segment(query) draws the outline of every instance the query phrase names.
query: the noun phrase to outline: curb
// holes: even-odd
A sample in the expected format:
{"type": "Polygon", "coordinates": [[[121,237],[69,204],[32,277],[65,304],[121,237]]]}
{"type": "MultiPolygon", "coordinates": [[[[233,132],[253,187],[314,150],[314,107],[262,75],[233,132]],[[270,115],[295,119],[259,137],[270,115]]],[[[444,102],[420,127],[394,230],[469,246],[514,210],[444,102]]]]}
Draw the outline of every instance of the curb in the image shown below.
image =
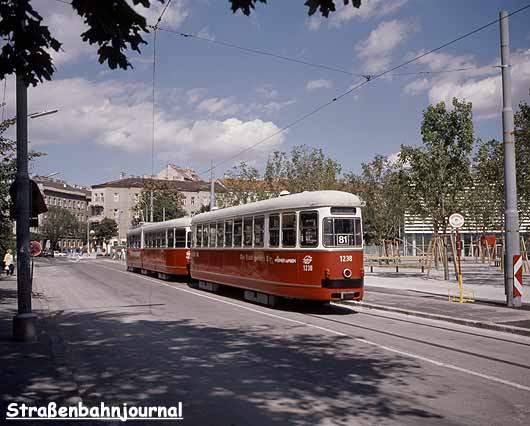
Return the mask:
{"type": "Polygon", "coordinates": [[[466,326],[485,329],[504,332],[514,334],[530,337],[530,329],[519,327],[500,324],[492,322],[483,321],[479,321],[448,316],[417,311],[370,303],[362,302],[351,302],[340,302],[337,304],[342,305],[355,306],[370,309],[391,312],[412,316],[435,320],[444,321],[466,326]]]}

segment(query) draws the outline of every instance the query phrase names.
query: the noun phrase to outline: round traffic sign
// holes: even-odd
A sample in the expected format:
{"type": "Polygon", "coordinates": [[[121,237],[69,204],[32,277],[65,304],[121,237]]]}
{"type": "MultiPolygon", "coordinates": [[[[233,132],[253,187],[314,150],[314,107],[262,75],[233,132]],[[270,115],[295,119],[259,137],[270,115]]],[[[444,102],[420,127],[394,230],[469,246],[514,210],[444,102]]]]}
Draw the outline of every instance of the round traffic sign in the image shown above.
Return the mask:
{"type": "Polygon", "coordinates": [[[454,228],[461,228],[464,224],[464,216],[459,213],[453,213],[449,218],[449,224],[454,228]]]}
{"type": "Polygon", "coordinates": [[[40,242],[34,241],[30,241],[30,256],[34,257],[39,255],[42,251],[42,246],[40,242]]]}

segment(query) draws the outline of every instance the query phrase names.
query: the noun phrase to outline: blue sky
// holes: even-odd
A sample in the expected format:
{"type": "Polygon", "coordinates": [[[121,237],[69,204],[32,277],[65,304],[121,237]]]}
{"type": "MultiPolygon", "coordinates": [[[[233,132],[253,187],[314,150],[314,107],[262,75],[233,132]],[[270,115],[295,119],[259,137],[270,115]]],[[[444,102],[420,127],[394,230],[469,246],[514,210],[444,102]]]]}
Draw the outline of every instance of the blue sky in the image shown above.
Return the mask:
{"type": "MultiPolygon", "coordinates": [[[[231,157],[363,80],[357,77],[282,61],[160,31],[157,46],[155,171],[170,163],[193,168],[200,172],[209,168],[210,160],[221,161],[231,157]]],[[[440,1],[398,0],[364,0],[360,10],[341,7],[330,19],[318,17],[308,19],[303,0],[270,0],[268,6],[259,5],[251,17],[231,13],[228,2],[208,0],[173,0],[164,17],[163,27],[363,74],[375,74],[496,18],[501,9],[512,11],[525,5],[526,1],[462,0],[440,1]]],[[[134,70],[112,71],[98,64],[93,47],[84,45],[79,38],[84,24],[72,14],[69,6],[53,0],[32,0],[54,34],[64,45],[64,51],[55,55],[57,70],[53,80],[29,90],[29,111],[59,108],[58,114],[30,121],[29,135],[32,147],[48,153],[33,166],[33,173],[62,172],[61,178],[73,183],[89,185],[118,178],[120,172],[139,176],[151,172],[151,145],[152,35],[145,36],[150,45],[142,47],[142,55],[130,54],[134,70]]],[[[277,149],[287,151],[297,143],[321,148],[343,165],[343,171],[359,172],[361,163],[369,161],[377,154],[391,155],[399,151],[400,144],[421,144],[419,131],[422,112],[430,103],[461,96],[473,102],[476,137],[500,139],[502,132],[500,121],[501,104],[499,69],[492,67],[499,63],[499,35],[498,24],[399,71],[438,71],[459,68],[474,68],[463,72],[431,75],[397,76],[374,81],[282,134],[237,158],[261,168],[270,152],[277,149]]],[[[530,73],[530,9],[510,18],[514,108],[521,99],[529,99],[530,73]]],[[[14,115],[14,79],[9,77],[6,116],[14,115]]],[[[219,178],[234,162],[221,165],[217,173],[219,178]]],[[[159,12],[158,8],[146,13],[152,23],[159,12]]]]}

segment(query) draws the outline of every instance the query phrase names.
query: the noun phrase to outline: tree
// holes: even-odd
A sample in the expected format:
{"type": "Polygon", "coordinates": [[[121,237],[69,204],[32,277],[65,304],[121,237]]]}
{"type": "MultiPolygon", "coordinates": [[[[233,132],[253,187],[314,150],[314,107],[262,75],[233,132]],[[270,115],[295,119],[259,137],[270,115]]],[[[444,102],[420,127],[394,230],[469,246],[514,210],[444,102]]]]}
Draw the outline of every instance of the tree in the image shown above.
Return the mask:
{"type": "Polygon", "coordinates": [[[397,162],[391,162],[384,156],[377,154],[371,163],[362,163],[362,172],[359,177],[351,173],[345,175],[345,183],[349,191],[360,196],[367,206],[363,209],[364,234],[367,241],[379,243],[383,240],[397,238],[402,225],[405,211],[405,204],[403,188],[403,180],[401,164],[397,162]]]}
{"type": "MultiPolygon", "coordinates": [[[[9,216],[10,209],[12,202],[9,192],[10,185],[14,181],[16,173],[16,141],[6,138],[4,134],[10,126],[15,125],[15,119],[0,121],[0,255],[5,252],[8,248],[14,249],[15,243],[13,232],[13,222],[9,216]]],[[[30,151],[28,156],[30,161],[45,154],[41,152],[30,151]]]]}
{"type": "Polygon", "coordinates": [[[285,189],[293,193],[305,191],[335,189],[339,186],[338,179],[342,168],[338,162],[326,156],[321,148],[315,148],[304,145],[299,145],[293,147],[289,155],[284,152],[275,151],[267,162],[264,179],[266,181],[268,190],[273,191],[280,188],[285,189]]]}
{"type": "Polygon", "coordinates": [[[235,206],[265,199],[270,198],[270,194],[268,192],[264,182],[261,178],[260,174],[256,168],[248,165],[243,160],[237,165],[225,173],[225,177],[223,183],[228,190],[217,195],[218,204],[222,207],[226,207],[235,206]]]}
{"type": "Polygon", "coordinates": [[[108,218],[104,218],[101,222],[94,227],[94,236],[97,241],[107,244],[110,240],[118,235],[118,225],[114,219],[108,218]]]}
{"type": "Polygon", "coordinates": [[[515,138],[517,177],[517,187],[519,203],[519,211],[521,220],[530,221],[530,131],[530,105],[524,101],[519,104],[519,107],[514,116],[515,132],[515,138]]]}
{"type": "MultiPolygon", "coordinates": [[[[454,98],[452,102],[453,110],[448,110],[444,102],[429,106],[424,112],[421,130],[423,147],[401,146],[400,160],[409,165],[406,174],[406,198],[407,210],[411,213],[432,221],[434,235],[438,236],[439,232],[445,234],[448,224],[448,215],[463,210],[465,197],[464,189],[471,184],[470,157],[474,142],[474,135],[471,103],[454,98]]],[[[444,275],[448,280],[448,269],[446,261],[444,267],[444,275]]]]}
{"type": "Polygon", "coordinates": [[[76,217],[67,209],[60,207],[50,206],[42,224],[39,228],[39,231],[42,235],[44,239],[50,241],[50,247],[53,249],[57,249],[59,240],[66,238],[77,238],[79,228],[80,224],[76,217]]]}
{"type": "MultiPolygon", "coordinates": [[[[0,55],[0,79],[14,73],[21,75],[27,85],[34,85],[45,80],[50,80],[55,70],[49,50],[59,51],[61,44],[42,23],[42,16],[31,6],[31,0],[1,1],[0,3],[0,37],[4,42],[0,55]]],[[[140,52],[140,45],[147,44],[142,36],[151,30],[144,17],[137,13],[127,0],[108,0],[104,1],[84,0],[71,0],[71,5],[75,12],[83,18],[89,29],[81,34],[82,41],[98,45],[98,59],[101,64],[106,63],[112,69],[120,68],[126,69],[133,68],[126,55],[128,49],[140,52]]],[[[308,14],[312,15],[318,10],[326,17],[335,10],[335,0],[308,0],[304,3],[308,8],[308,14]]],[[[234,13],[240,10],[248,16],[258,0],[231,0],[231,8],[234,13]]],[[[133,5],[140,4],[148,9],[154,0],[132,0],[133,5]]],[[[361,0],[351,0],[353,7],[360,8],[361,0]]],[[[259,0],[263,4],[267,0],[259,0]]],[[[344,0],[345,5],[350,0],[344,0]]],[[[157,0],[163,4],[164,0],[157,0]]]]}
{"type": "Polygon", "coordinates": [[[140,194],[138,202],[135,208],[135,219],[133,219],[133,225],[150,220],[151,198],[151,191],[153,194],[153,221],[158,222],[160,221],[173,219],[185,216],[186,212],[182,207],[184,197],[179,191],[175,189],[174,183],[170,181],[152,180],[147,180],[145,185],[140,194]]]}
{"type": "Polygon", "coordinates": [[[479,140],[477,152],[474,157],[471,169],[472,181],[466,194],[465,199],[465,208],[466,214],[471,220],[470,226],[475,228],[476,233],[484,234],[488,230],[503,228],[504,189],[503,176],[504,167],[503,162],[504,155],[502,143],[496,140],[485,141],[479,140]]]}

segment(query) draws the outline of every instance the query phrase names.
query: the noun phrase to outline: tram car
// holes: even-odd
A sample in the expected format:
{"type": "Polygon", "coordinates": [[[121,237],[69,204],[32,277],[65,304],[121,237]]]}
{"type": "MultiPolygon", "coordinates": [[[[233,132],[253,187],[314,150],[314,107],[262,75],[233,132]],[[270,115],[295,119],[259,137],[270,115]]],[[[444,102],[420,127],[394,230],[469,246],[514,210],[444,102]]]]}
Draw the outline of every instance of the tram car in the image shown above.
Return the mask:
{"type": "Polygon", "coordinates": [[[364,282],[361,204],[359,197],[350,193],[338,191],[314,191],[285,195],[271,199],[199,214],[192,218],[192,242],[190,272],[192,280],[201,288],[214,291],[221,285],[243,288],[246,299],[267,304],[275,304],[279,297],[320,301],[326,302],[345,299],[362,300],[364,282]]]}
{"type": "Polygon", "coordinates": [[[132,272],[155,273],[161,278],[166,279],[175,275],[181,275],[185,276],[189,274],[189,269],[191,238],[191,216],[161,222],[149,223],[130,231],[127,235],[127,269],[132,272]]]}

